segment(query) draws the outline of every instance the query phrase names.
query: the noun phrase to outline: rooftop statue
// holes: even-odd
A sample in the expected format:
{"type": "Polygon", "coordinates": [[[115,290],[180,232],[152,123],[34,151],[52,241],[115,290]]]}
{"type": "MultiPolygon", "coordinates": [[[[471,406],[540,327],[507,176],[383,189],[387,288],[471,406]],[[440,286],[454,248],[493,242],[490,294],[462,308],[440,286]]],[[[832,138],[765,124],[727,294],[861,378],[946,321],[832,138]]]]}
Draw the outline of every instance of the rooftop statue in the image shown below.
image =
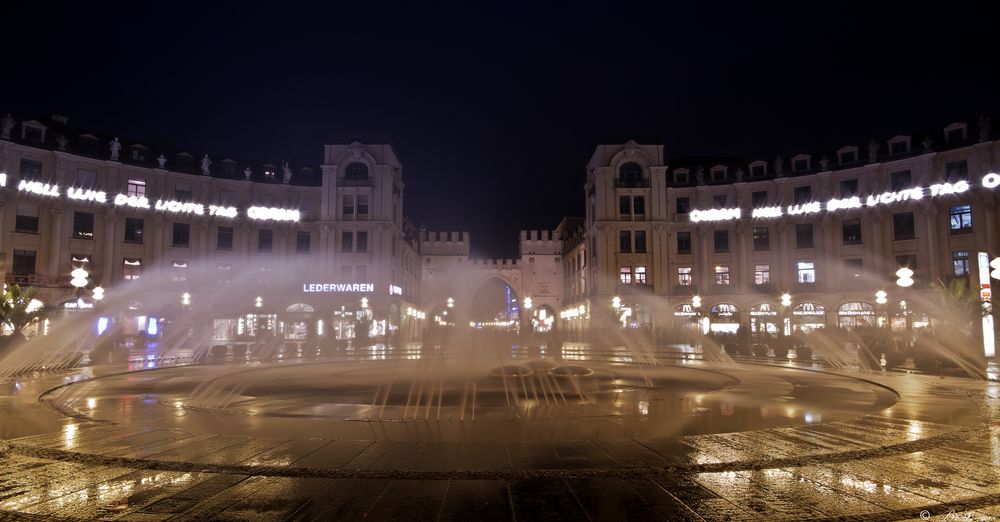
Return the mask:
{"type": "Polygon", "coordinates": [[[287,162],[284,162],[282,167],[283,173],[283,184],[289,184],[292,177],[292,172],[287,162]]]}
{"type": "Polygon", "coordinates": [[[110,161],[119,161],[120,153],[122,146],[117,136],[109,143],[110,151],[110,161]]]}
{"type": "Polygon", "coordinates": [[[776,177],[783,177],[783,159],[780,155],[774,160],[774,164],[773,164],[776,177]]]}
{"type": "Polygon", "coordinates": [[[11,140],[11,134],[15,123],[13,119],[8,112],[1,121],[0,119],[0,138],[7,140],[11,140]]]}
{"type": "Polygon", "coordinates": [[[167,160],[163,154],[162,153],[158,156],[157,161],[159,165],[159,168],[165,168],[165,165],[167,160]]]}
{"type": "Polygon", "coordinates": [[[867,147],[868,153],[868,163],[874,163],[877,161],[878,157],[879,144],[873,138],[869,143],[867,147]]]}
{"type": "Polygon", "coordinates": [[[66,147],[68,143],[68,140],[64,134],[60,134],[56,139],[57,145],[59,151],[66,151],[66,147]]]}
{"type": "Polygon", "coordinates": [[[201,169],[202,175],[209,176],[210,174],[210,166],[212,162],[207,154],[205,154],[201,161],[201,169]]]}
{"type": "Polygon", "coordinates": [[[991,119],[986,116],[980,116],[978,125],[979,139],[980,142],[984,142],[989,140],[991,128],[991,119]]]}
{"type": "Polygon", "coordinates": [[[244,170],[243,172],[246,180],[250,180],[252,175],[252,171],[248,165],[244,170]]]}

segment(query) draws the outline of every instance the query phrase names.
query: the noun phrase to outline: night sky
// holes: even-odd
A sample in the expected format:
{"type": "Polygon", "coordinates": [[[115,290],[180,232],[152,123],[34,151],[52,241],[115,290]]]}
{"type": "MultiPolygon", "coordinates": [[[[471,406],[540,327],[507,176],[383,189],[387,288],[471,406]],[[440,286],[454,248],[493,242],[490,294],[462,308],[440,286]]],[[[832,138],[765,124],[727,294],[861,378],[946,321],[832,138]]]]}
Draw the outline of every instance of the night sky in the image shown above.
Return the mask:
{"type": "Polygon", "coordinates": [[[387,135],[404,165],[407,217],[434,230],[470,230],[476,255],[513,256],[518,229],[553,228],[563,215],[582,215],[585,166],[596,144],[632,140],[665,143],[668,158],[698,155],[764,158],[855,143],[943,126],[957,119],[972,120],[985,113],[1000,117],[1000,46],[997,2],[944,3],[947,13],[913,2],[878,5],[801,2],[791,6],[755,8],[707,2],[652,8],[620,3],[504,4],[490,8],[424,3],[394,6],[358,2],[368,10],[268,2],[264,8],[238,3],[214,6],[164,3],[155,9],[142,8],[143,1],[105,10],[88,1],[62,7],[44,1],[5,5],[1,28],[0,110],[30,115],[67,114],[72,125],[145,141],[167,136],[181,147],[212,151],[215,158],[231,156],[320,163],[326,136],[387,135]]]}

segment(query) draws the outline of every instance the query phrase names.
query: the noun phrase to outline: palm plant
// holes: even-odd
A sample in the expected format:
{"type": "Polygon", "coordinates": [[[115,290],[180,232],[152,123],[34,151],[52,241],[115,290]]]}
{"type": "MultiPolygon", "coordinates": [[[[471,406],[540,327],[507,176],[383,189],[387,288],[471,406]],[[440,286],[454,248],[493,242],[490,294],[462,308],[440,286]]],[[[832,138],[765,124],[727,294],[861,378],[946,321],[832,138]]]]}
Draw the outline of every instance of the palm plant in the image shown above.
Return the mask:
{"type": "Polygon", "coordinates": [[[968,284],[968,279],[963,277],[947,276],[936,280],[932,286],[937,296],[937,314],[947,325],[958,330],[967,330],[972,322],[990,313],[989,308],[983,306],[983,302],[977,291],[968,284]]]}
{"type": "Polygon", "coordinates": [[[21,336],[24,329],[32,323],[43,319],[51,312],[46,306],[31,306],[36,293],[34,288],[23,289],[20,285],[12,284],[7,286],[0,298],[0,324],[7,326],[11,332],[11,336],[21,336]]]}

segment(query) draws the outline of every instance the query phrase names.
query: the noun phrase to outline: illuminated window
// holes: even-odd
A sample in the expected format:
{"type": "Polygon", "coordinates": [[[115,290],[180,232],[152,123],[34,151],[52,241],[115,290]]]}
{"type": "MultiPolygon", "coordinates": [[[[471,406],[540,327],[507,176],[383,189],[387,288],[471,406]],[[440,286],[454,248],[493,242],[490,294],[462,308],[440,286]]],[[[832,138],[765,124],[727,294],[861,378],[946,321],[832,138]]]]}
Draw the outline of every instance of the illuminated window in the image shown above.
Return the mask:
{"type": "Polygon", "coordinates": [[[958,277],[967,277],[970,273],[970,257],[968,251],[955,251],[953,254],[953,265],[954,275],[958,277]]]}
{"type": "Polygon", "coordinates": [[[814,284],[816,281],[815,263],[807,261],[800,261],[796,263],[797,269],[797,282],[801,284],[814,284]]]}
{"type": "Polygon", "coordinates": [[[677,271],[678,275],[678,284],[684,286],[689,286],[693,284],[693,278],[692,267],[687,266],[683,267],[678,267],[677,271]]]}
{"type": "Polygon", "coordinates": [[[844,245],[862,244],[861,224],[860,219],[851,219],[842,221],[842,240],[844,245]]]}
{"type": "Polygon", "coordinates": [[[123,280],[136,280],[140,278],[142,269],[142,262],[140,258],[136,258],[124,257],[122,266],[123,280]]]}
{"type": "Polygon", "coordinates": [[[717,266],[714,268],[715,280],[715,285],[731,285],[730,274],[730,266],[717,266]]]}
{"type": "Polygon", "coordinates": [[[635,284],[643,285],[647,284],[646,266],[635,266],[634,269],[634,280],[635,284]]]}
{"type": "Polygon", "coordinates": [[[619,277],[620,283],[625,284],[632,284],[632,271],[631,267],[625,266],[620,268],[619,273],[619,277]]]}
{"type": "Polygon", "coordinates": [[[960,234],[972,232],[972,208],[971,204],[952,206],[949,213],[950,229],[952,234],[960,234]]]}
{"type": "Polygon", "coordinates": [[[145,196],[146,184],[145,180],[135,179],[128,179],[127,186],[127,196],[143,197],[145,196]]]}
{"type": "Polygon", "coordinates": [[[754,279],[754,285],[764,285],[770,283],[770,264],[755,264],[754,279]]]}

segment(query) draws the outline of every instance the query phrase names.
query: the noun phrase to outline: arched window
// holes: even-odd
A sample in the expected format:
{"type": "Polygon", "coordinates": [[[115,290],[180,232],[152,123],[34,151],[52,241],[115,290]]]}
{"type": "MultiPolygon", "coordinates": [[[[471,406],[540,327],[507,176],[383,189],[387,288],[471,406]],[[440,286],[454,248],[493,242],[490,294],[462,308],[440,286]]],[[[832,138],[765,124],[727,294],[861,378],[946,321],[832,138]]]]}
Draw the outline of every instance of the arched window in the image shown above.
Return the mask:
{"type": "Polygon", "coordinates": [[[345,168],[345,179],[350,180],[364,180],[368,179],[368,167],[366,164],[359,162],[352,162],[345,168]]]}
{"type": "Polygon", "coordinates": [[[619,168],[619,180],[626,183],[632,183],[641,181],[643,177],[643,171],[641,166],[634,162],[629,162],[622,164],[619,168]]]}

